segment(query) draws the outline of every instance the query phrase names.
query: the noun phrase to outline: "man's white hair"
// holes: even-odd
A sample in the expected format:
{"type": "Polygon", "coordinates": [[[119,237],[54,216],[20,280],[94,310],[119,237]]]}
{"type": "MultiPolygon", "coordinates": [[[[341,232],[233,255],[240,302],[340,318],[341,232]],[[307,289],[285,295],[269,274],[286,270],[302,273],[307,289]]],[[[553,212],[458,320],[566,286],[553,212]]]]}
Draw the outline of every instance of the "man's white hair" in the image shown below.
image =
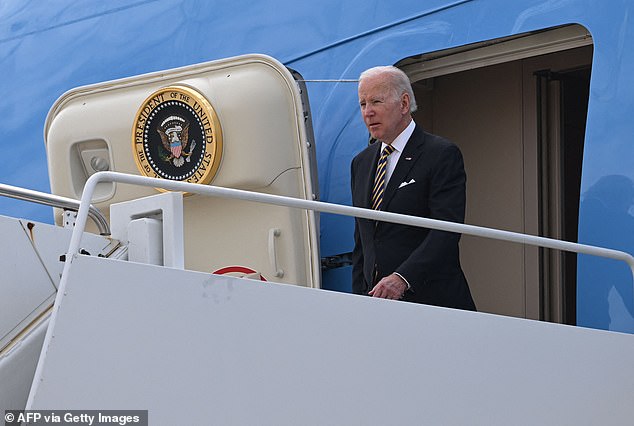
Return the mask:
{"type": "Polygon", "coordinates": [[[396,99],[399,99],[403,93],[408,93],[410,100],[410,113],[417,111],[417,105],[409,77],[400,69],[394,66],[377,66],[363,71],[358,79],[360,83],[365,77],[372,77],[380,75],[386,75],[388,85],[393,89],[396,99]]]}

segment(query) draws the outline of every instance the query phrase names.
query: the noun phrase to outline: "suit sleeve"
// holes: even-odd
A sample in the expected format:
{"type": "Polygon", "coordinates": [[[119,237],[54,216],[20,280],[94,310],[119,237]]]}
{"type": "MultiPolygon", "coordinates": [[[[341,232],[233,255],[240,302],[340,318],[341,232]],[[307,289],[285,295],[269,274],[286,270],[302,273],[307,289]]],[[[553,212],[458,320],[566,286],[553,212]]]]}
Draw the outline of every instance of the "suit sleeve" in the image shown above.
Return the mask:
{"type": "MultiPolygon", "coordinates": [[[[451,144],[444,148],[438,157],[431,173],[428,202],[430,218],[460,223],[464,223],[466,191],[466,177],[462,156],[457,146],[451,144]]],[[[436,230],[430,230],[427,236],[423,241],[395,271],[407,279],[415,292],[418,286],[424,285],[426,279],[440,277],[446,277],[454,272],[459,264],[458,242],[460,238],[459,234],[436,230]]]]}
{"type": "MultiPolygon", "coordinates": [[[[352,254],[352,292],[355,294],[360,294],[366,291],[363,274],[363,255],[358,226],[358,221],[355,217],[354,236],[354,246],[352,254]]],[[[353,160],[351,164],[351,187],[352,197],[354,201],[355,189],[355,160],[353,160]]]]}

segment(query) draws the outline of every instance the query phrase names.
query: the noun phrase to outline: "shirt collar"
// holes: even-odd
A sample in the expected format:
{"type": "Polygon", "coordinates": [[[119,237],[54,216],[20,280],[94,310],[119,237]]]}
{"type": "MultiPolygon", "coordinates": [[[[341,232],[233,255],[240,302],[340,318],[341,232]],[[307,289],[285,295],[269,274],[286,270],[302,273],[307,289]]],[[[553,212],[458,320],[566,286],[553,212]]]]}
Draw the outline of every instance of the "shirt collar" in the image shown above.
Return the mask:
{"type": "MultiPolygon", "coordinates": [[[[415,127],[415,123],[412,119],[409,124],[394,140],[391,145],[399,152],[403,151],[407,142],[411,136],[415,127]]],[[[386,145],[383,141],[382,144],[381,149],[384,149],[386,145]]]]}

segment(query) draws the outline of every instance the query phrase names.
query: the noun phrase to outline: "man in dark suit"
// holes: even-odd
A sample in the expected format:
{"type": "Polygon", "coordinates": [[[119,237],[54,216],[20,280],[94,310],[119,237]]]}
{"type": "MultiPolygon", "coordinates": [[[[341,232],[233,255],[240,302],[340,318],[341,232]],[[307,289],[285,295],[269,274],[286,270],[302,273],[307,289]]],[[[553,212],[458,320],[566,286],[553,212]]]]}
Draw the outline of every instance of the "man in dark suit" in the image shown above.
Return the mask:
{"type": "MultiPolygon", "coordinates": [[[[372,138],[377,141],[366,148],[353,159],[351,169],[353,206],[456,222],[464,222],[466,177],[461,153],[457,146],[445,139],[426,132],[414,123],[411,115],[416,109],[416,101],[407,75],[396,67],[374,67],[361,74],[358,89],[361,113],[372,138]]],[[[459,261],[459,234],[363,219],[356,219],[352,285],[354,293],[389,299],[402,299],[407,301],[475,311],[475,305],[459,261]]]]}

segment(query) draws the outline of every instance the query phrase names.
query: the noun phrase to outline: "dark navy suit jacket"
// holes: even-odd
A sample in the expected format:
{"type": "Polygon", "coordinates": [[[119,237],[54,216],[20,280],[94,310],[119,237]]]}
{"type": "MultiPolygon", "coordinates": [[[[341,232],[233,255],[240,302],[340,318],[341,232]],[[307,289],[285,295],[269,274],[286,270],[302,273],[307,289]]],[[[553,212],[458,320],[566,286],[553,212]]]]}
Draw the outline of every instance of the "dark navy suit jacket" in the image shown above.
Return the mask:
{"type": "MultiPolygon", "coordinates": [[[[353,266],[352,289],[355,294],[367,294],[381,278],[395,272],[407,279],[411,286],[404,296],[407,301],[462,309],[475,310],[475,306],[459,261],[459,234],[364,219],[355,219],[355,246],[353,252],[353,266]]],[[[445,139],[429,133],[416,126],[401,155],[384,193],[383,210],[391,212],[463,223],[465,211],[465,188],[466,178],[462,156],[458,146],[445,139]]],[[[362,151],[353,159],[351,167],[352,200],[355,207],[370,208],[370,199],[381,143],[374,143],[362,151]]]]}

